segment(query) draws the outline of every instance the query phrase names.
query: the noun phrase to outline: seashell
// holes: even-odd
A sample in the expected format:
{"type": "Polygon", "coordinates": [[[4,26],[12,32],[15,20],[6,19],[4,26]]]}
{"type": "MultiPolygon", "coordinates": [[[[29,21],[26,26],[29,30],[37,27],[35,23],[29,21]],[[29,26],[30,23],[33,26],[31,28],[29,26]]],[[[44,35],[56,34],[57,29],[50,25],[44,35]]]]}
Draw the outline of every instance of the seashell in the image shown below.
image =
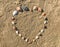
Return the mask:
{"type": "Polygon", "coordinates": [[[33,6],[33,10],[37,10],[39,8],[37,6],[33,6]]]}
{"type": "Polygon", "coordinates": [[[18,11],[16,10],[14,11],[13,12],[13,16],[14,16],[18,15],[18,11]]]}
{"type": "Polygon", "coordinates": [[[16,34],[19,34],[19,31],[17,29],[16,34]]]}
{"type": "Polygon", "coordinates": [[[44,29],[41,29],[41,33],[45,32],[44,31],[44,29]]]}
{"type": "Polygon", "coordinates": [[[22,9],[20,7],[16,7],[16,10],[19,11],[22,9]]]}
{"type": "Polygon", "coordinates": [[[28,39],[25,39],[26,42],[28,42],[28,39]]]}
{"type": "Polygon", "coordinates": [[[19,34],[20,37],[23,35],[19,34]]]}
{"type": "Polygon", "coordinates": [[[47,24],[49,22],[45,20],[44,23],[45,24],[47,24]]]}
{"type": "Polygon", "coordinates": [[[38,39],[39,37],[40,36],[36,36],[35,39],[38,39]]]}
{"type": "Polygon", "coordinates": [[[15,23],[13,20],[12,22],[13,26],[15,23]]]}

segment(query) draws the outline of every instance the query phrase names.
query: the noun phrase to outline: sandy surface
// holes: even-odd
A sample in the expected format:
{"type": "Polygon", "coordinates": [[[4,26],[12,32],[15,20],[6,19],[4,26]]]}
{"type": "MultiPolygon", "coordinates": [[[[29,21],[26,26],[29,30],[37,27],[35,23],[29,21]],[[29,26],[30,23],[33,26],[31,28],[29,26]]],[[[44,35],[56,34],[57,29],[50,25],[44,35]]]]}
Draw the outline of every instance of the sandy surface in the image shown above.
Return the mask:
{"type": "MultiPolygon", "coordinates": [[[[60,31],[59,33],[60,29],[60,0],[31,0],[31,2],[28,0],[22,2],[22,1],[19,2],[19,0],[0,0],[0,47],[60,47],[60,31]],[[39,6],[44,9],[47,15],[49,21],[48,22],[47,26],[48,26],[47,30],[43,33],[43,37],[42,35],[37,41],[36,39],[36,42],[31,43],[33,44],[29,44],[27,43],[18,36],[16,35],[15,31],[13,31],[11,23],[12,12],[15,10],[16,6],[20,6],[18,5],[22,4],[28,6],[29,8],[33,8],[31,7],[35,5],[39,6]],[[19,3],[21,4],[17,4],[16,4],[17,1],[19,3]]],[[[42,17],[40,20],[39,16],[41,16],[40,13],[41,12],[32,12],[34,13],[30,12],[22,12],[24,13],[19,13],[17,17],[16,15],[17,22],[17,26],[21,33],[22,34],[24,34],[22,35],[30,39],[31,40],[34,38],[39,31],[40,30],[41,30],[43,25],[43,21],[44,21],[42,17]]]]}

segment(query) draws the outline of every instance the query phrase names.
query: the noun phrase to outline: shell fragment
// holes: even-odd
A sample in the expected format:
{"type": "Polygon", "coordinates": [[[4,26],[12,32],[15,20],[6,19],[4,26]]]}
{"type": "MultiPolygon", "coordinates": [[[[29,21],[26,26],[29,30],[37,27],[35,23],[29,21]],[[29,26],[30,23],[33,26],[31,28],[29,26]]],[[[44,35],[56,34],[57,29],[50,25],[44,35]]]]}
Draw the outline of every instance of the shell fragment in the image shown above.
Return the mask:
{"type": "Polygon", "coordinates": [[[14,11],[13,12],[13,16],[14,16],[18,15],[18,11],[16,10],[14,11]]]}

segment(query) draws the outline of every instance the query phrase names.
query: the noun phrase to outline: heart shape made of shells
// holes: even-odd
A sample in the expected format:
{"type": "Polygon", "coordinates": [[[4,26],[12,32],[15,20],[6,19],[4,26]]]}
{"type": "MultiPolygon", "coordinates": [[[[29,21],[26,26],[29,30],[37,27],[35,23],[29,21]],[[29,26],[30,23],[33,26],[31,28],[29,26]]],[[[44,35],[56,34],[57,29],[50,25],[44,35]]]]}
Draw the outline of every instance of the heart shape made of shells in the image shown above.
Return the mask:
{"type": "Polygon", "coordinates": [[[21,37],[21,39],[22,39],[26,42],[30,44],[36,41],[39,37],[40,36],[42,36],[42,34],[45,30],[46,28],[47,30],[47,26],[45,24],[49,23],[48,22],[48,17],[47,19],[46,14],[40,7],[34,6],[31,10],[31,12],[35,11],[42,12],[42,15],[38,18],[44,17],[44,28],[40,30],[40,31],[31,42],[30,42],[28,38],[24,38],[26,37],[22,36],[21,32],[20,34],[19,31],[17,27],[15,26],[16,24],[15,19],[16,21],[16,17],[15,16],[19,13],[17,12],[29,11],[30,11],[28,7],[24,6],[20,6],[22,7],[17,7],[15,11],[13,13],[12,19],[12,23],[13,27],[12,25],[13,29],[14,30],[15,30],[17,35],[21,37]]]}

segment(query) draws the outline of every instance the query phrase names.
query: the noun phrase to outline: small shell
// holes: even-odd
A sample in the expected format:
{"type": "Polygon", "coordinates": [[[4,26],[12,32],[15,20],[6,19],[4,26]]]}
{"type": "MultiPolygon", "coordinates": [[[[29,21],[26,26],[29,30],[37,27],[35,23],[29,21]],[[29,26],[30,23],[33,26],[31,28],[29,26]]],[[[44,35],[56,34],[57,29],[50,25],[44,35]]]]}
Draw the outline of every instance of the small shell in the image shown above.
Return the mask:
{"type": "Polygon", "coordinates": [[[39,8],[37,6],[33,6],[33,10],[37,10],[39,8]]]}
{"type": "Polygon", "coordinates": [[[13,20],[12,22],[13,26],[15,23],[13,20]]]}
{"type": "Polygon", "coordinates": [[[25,39],[26,42],[28,42],[28,39],[25,39]]]}
{"type": "Polygon", "coordinates": [[[47,24],[49,22],[45,20],[44,23],[45,24],[47,24]]]}
{"type": "Polygon", "coordinates": [[[35,39],[38,39],[39,37],[40,36],[36,36],[35,39]]]}
{"type": "Polygon", "coordinates": [[[14,16],[18,15],[18,11],[16,10],[14,11],[13,12],[13,16],[14,16]]]}
{"type": "Polygon", "coordinates": [[[20,7],[16,7],[16,10],[19,11],[22,9],[20,7]]]}
{"type": "Polygon", "coordinates": [[[20,37],[23,35],[19,34],[20,37]]]}
{"type": "Polygon", "coordinates": [[[16,33],[17,34],[20,32],[17,30],[16,33]]]}
{"type": "Polygon", "coordinates": [[[44,29],[41,29],[41,33],[45,32],[44,31],[44,29]]]}

